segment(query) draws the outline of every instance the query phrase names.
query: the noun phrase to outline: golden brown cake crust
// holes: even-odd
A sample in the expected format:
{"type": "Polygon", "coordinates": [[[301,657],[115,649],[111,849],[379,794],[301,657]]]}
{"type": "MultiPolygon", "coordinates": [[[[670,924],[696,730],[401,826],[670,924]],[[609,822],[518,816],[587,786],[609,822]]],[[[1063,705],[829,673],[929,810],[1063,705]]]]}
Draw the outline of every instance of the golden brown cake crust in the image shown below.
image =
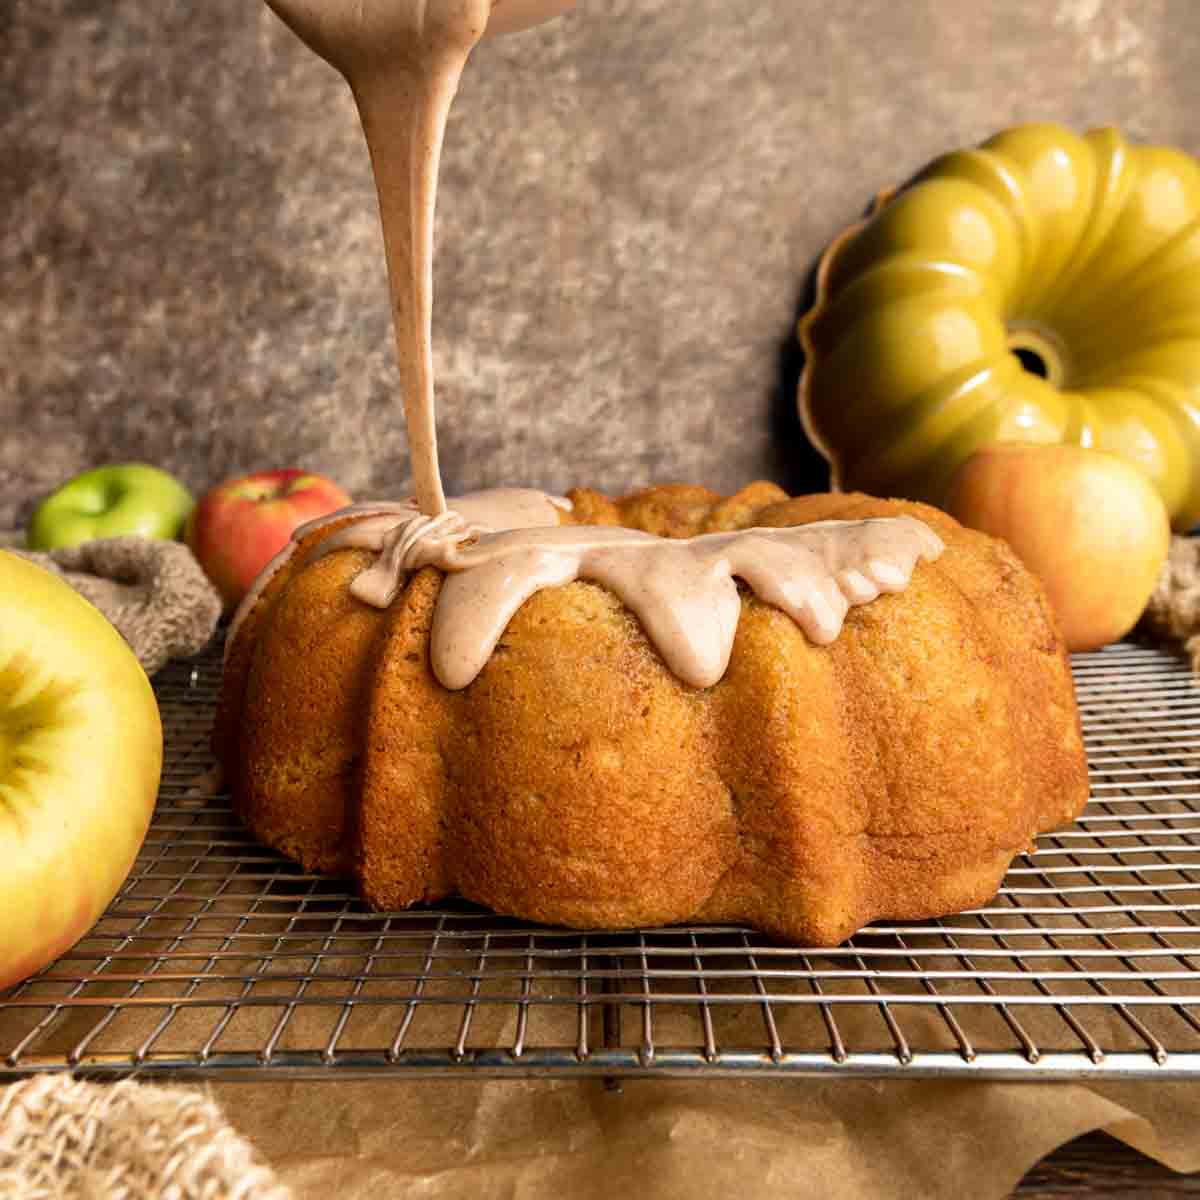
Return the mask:
{"type": "Polygon", "coordinates": [[[365,561],[361,551],[339,551],[273,579],[230,649],[217,742],[241,815],[256,835],[315,870],[352,870],[369,904],[392,909],[457,893],[509,915],[575,926],[612,927],[699,920],[746,923],[794,942],[833,945],[874,919],[918,919],[981,904],[993,895],[1012,858],[1038,833],[1075,818],[1087,800],[1087,775],[1069,666],[1040,588],[1006,547],[925,506],[848,494],[788,498],[774,485],[759,482],[728,498],[686,484],[650,489],[615,501],[584,488],[571,493],[573,521],[627,525],[665,536],[908,512],[926,521],[947,543],[941,560],[919,566],[907,590],[850,611],[842,635],[827,648],[811,644],[791,619],[746,591],[729,671],[713,688],[684,686],[667,670],[630,612],[607,590],[583,580],[539,593],[521,607],[481,675],[461,693],[443,690],[429,668],[428,637],[442,576],[431,568],[417,574],[388,611],[372,610],[350,597],[346,586],[365,561]]]}

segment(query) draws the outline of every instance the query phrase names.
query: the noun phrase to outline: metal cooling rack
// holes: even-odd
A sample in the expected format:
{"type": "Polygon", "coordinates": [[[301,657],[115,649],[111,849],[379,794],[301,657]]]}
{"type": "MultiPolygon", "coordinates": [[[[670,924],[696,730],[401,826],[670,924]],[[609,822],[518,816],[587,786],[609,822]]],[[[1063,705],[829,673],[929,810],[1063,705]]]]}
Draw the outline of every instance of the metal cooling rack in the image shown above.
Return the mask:
{"type": "Polygon", "coordinates": [[[1161,650],[1124,645],[1076,658],[1074,667],[1091,767],[1092,801],[1081,819],[1017,860],[991,905],[939,921],[871,927],[836,950],[805,950],[775,945],[750,931],[706,926],[582,933],[522,924],[461,903],[388,914],[367,911],[343,882],[309,875],[246,837],[224,797],[207,794],[208,740],[220,670],[219,649],[165,671],[156,683],[167,735],[167,758],[157,813],[135,870],[94,931],[58,962],[0,999],[0,1079],[43,1069],[224,1078],[441,1074],[830,1074],[1001,1077],[1185,1077],[1200,1072],[1200,689],[1183,661],[1161,650]]]}

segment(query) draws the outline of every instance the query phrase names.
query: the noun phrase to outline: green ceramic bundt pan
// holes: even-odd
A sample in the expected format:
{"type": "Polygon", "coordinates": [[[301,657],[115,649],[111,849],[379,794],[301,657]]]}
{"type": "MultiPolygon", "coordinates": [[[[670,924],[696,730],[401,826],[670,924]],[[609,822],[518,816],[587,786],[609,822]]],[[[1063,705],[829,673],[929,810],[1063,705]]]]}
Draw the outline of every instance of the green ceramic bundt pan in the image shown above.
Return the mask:
{"type": "Polygon", "coordinates": [[[806,360],[798,396],[805,432],[831,464],[834,487],[940,503],[952,471],[980,445],[997,440],[1069,443],[1110,451],[1139,466],[1157,487],[1178,530],[1200,520],[1200,163],[1175,148],[1132,144],[1115,129],[1097,129],[1081,137],[1055,125],[1028,125],[1003,131],[977,148],[960,149],[932,162],[899,192],[881,196],[866,220],[837,238],[818,266],[816,303],[799,325],[806,360]]]}

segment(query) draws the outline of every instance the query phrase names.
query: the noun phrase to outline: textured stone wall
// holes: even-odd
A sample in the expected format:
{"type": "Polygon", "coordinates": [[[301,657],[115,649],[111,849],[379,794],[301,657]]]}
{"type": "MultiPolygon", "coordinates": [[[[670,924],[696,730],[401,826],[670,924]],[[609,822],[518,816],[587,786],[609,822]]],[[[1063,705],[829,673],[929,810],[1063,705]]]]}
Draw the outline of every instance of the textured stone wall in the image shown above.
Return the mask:
{"type": "MultiPolygon", "coordinates": [[[[447,142],[439,213],[435,324],[443,464],[452,491],[498,483],[624,487],[682,478],[729,489],[760,475],[797,487],[821,482],[792,415],[794,321],[815,256],[881,186],[902,179],[936,153],[1023,119],[1058,119],[1078,128],[1113,122],[1135,134],[1200,152],[1200,2],[1188,0],[584,0],[576,13],[534,33],[483,45],[468,69],[447,142]]],[[[358,497],[403,493],[409,480],[369,164],[346,87],[255,0],[10,0],[0,28],[0,527],[23,519],[38,495],[89,464],[139,457],[175,471],[196,490],[232,473],[296,463],[333,475],[358,497]]]]}

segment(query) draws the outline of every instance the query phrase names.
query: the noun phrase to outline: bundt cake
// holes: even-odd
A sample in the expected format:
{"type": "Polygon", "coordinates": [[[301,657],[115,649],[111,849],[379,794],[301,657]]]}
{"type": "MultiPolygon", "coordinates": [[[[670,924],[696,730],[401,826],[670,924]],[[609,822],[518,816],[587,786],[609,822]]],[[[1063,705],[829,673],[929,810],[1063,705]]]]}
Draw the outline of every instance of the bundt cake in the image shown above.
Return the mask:
{"type": "Polygon", "coordinates": [[[872,215],[833,243],[819,266],[816,303],[800,324],[806,364],[800,388],[800,411],[808,436],[831,463],[834,486],[942,503],[947,480],[959,464],[987,441],[1067,442],[1110,451],[1140,467],[1155,484],[1178,530],[1200,520],[1200,163],[1174,148],[1129,143],[1117,130],[1100,128],[1081,137],[1053,124],[1008,129],[980,145],[939,157],[896,194],[881,196],[872,215]]]}
{"type": "Polygon", "coordinates": [[[748,924],[799,944],[834,945],[873,919],[929,917],[985,902],[1033,835],[1074,819],[1087,799],[1086,770],[1069,667],[1041,590],[1005,546],[923,505],[844,494],[792,498],[762,482],[726,499],[698,486],[656,487],[616,501],[582,488],[554,507],[549,521],[699,540],[742,530],[821,531],[823,521],[860,521],[936,532],[941,556],[914,551],[906,588],[848,608],[840,635],[823,645],[739,578],[727,666],[711,686],[691,686],[668,667],[636,615],[607,587],[581,578],[537,591],[519,604],[472,682],[444,687],[434,670],[438,600],[453,578],[430,566],[400,570],[398,590],[379,608],[351,592],[388,556],[369,549],[370,505],[306,528],[262,578],[231,629],[214,743],[238,813],[256,837],[315,871],[353,874],[368,904],[390,910],[457,894],[515,917],[579,927],[623,927],[697,920],[748,924]]]}

